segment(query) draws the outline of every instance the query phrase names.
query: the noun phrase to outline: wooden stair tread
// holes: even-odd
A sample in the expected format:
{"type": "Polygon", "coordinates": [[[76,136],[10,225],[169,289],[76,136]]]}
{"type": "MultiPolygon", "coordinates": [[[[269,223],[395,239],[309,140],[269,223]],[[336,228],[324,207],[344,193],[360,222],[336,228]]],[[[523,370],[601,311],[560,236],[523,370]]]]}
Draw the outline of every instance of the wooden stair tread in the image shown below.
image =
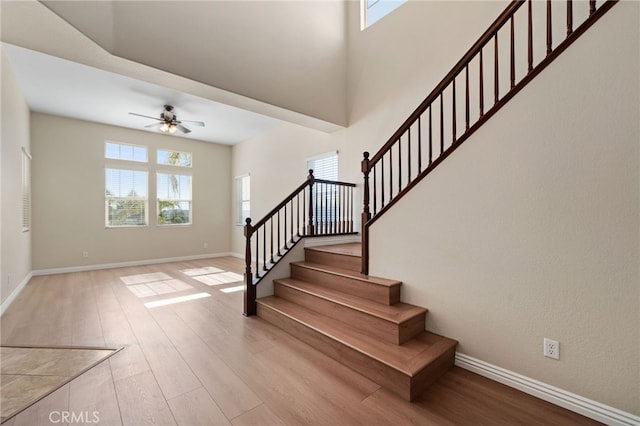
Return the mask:
{"type": "Polygon", "coordinates": [[[387,366],[409,377],[413,377],[443,354],[456,346],[457,341],[425,331],[402,345],[395,345],[362,334],[351,329],[342,322],[317,313],[278,297],[270,296],[265,298],[260,298],[257,302],[320,333],[387,366]]]}
{"type": "Polygon", "coordinates": [[[351,270],[324,264],[314,263],[301,261],[303,262],[292,262],[291,265],[297,265],[301,267],[332,274],[361,281],[386,287],[393,287],[401,285],[401,281],[394,280],[367,275],[351,270]]]}
{"type": "Polygon", "coordinates": [[[416,316],[427,312],[427,309],[418,306],[402,303],[397,303],[393,305],[387,305],[342,292],[326,287],[312,283],[291,278],[278,279],[273,281],[307,293],[376,317],[390,322],[396,324],[400,324],[416,316]]]}
{"type": "Polygon", "coordinates": [[[306,247],[307,250],[312,250],[344,255],[349,256],[357,257],[361,257],[362,253],[362,247],[360,243],[346,243],[344,244],[326,245],[318,246],[306,247]]]}

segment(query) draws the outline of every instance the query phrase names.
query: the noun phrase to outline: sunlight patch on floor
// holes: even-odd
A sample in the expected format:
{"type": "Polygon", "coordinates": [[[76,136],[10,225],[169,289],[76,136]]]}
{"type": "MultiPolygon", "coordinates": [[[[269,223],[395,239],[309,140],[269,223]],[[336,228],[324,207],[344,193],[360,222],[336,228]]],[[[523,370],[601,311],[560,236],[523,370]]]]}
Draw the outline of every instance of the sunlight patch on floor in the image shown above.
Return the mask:
{"type": "Polygon", "coordinates": [[[166,299],[150,302],[143,304],[148,308],[152,308],[169,305],[199,299],[208,297],[212,296],[208,293],[198,293],[189,295],[177,297],[166,299]]]}

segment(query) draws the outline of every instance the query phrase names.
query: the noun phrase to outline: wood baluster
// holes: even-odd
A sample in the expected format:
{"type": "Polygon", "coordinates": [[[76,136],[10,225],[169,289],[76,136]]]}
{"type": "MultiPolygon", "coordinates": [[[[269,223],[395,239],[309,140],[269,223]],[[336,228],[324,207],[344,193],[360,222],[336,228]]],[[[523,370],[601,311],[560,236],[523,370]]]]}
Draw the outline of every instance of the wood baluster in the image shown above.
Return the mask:
{"type": "Polygon", "coordinates": [[[483,71],[483,52],[482,47],[479,52],[479,117],[482,117],[484,114],[484,94],[483,71]]]}
{"type": "Polygon", "coordinates": [[[353,232],[354,230],[354,192],[353,187],[350,187],[349,190],[348,194],[349,200],[349,232],[353,232]]]}
{"type": "Polygon", "coordinates": [[[589,14],[590,16],[594,14],[596,11],[596,0],[589,0],[589,14]]]}
{"type": "Polygon", "coordinates": [[[470,108],[469,79],[469,64],[467,64],[465,68],[465,131],[468,131],[470,126],[470,108]]]}
{"type": "Polygon", "coordinates": [[[533,69],[533,34],[532,11],[532,1],[528,0],[528,72],[531,72],[533,69]]]}
{"type": "Polygon", "coordinates": [[[256,278],[260,278],[260,269],[259,265],[260,253],[260,249],[259,232],[255,232],[255,228],[254,230],[256,245],[255,268],[255,274],[256,278]]]}
{"type": "Polygon", "coordinates": [[[454,77],[452,81],[452,144],[454,144],[456,140],[456,85],[456,77],[454,77]]]}
{"type": "Polygon", "coordinates": [[[265,272],[269,269],[267,269],[266,249],[266,226],[263,225],[262,227],[263,231],[263,269],[265,272]]]}
{"type": "Polygon", "coordinates": [[[373,215],[375,216],[377,213],[377,190],[376,192],[377,185],[376,172],[377,168],[375,166],[373,169],[373,215]]]}
{"type": "Polygon", "coordinates": [[[290,242],[293,243],[294,241],[295,232],[294,231],[294,202],[292,198],[290,206],[291,213],[290,228],[290,234],[291,238],[290,242]]]}
{"type": "Polygon", "coordinates": [[[433,152],[432,123],[432,105],[434,104],[430,104],[429,109],[428,131],[429,150],[428,159],[428,165],[430,166],[432,163],[433,152]]]}
{"type": "Polygon", "coordinates": [[[515,87],[515,40],[514,31],[515,33],[514,26],[514,18],[515,17],[511,16],[510,21],[510,87],[513,88],[515,87]]]}
{"type": "Polygon", "coordinates": [[[251,242],[251,237],[253,233],[253,229],[251,223],[251,218],[247,218],[244,226],[245,246],[245,279],[244,302],[244,309],[243,316],[251,316],[256,314],[256,289],[253,283],[253,277],[251,263],[252,263],[251,242]]]}
{"type": "Polygon", "coordinates": [[[551,0],[547,0],[546,9],[546,40],[547,48],[546,52],[548,56],[552,51],[552,7],[551,0]]]}
{"type": "Polygon", "coordinates": [[[384,165],[384,156],[382,156],[379,161],[381,172],[380,183],[381,181],[380,188],[381,195],[380,210],[384,209],[385,203],[385,186],[384,165]]]}
{"type": "Polygon", "coordinates": [[[401,145],[402,141],[400,137],[397,142],[398,146],[398,195],[402,190],[402,154],[401,145]]]}
{"type": "Polygon", "coordinates": [[[573,7],[572,0],[567,0],[567,37],[571,35],[573,31],[573,7]]]}
{"type": "Polygon", "coordinates": [[[391,202],[393,199],[393,153],[391,148],[388,152],[389,156],[389,201],[391,202]]]}
{"type": "Polygon", "coordinates": [[[422,147],[421,139],[422,141],[421,134],[421,116],[419,116],[418,119],[418,174],[420,174],[422,170],[422,147]]]}
{"type": "Polygon", "coordinates": [[[440,154],[441,156],[444,150],[444,118],[443,97],[443,92],[441,92],[440,95],[440,154]]]}
{"type": "Polygon", "coordinates": [[[496,32],[494,39],[494,104],[497,104],[499,100],[499,75],[498,42],[498,33],[496,32]]]}
{"type": "Polygon", "coordinates": [[[271,217],[270,220],[270,261],[273,265],[274,261],[274,256],[273,258],[274,252],[274,241],[273,222],[273,217],[271,217]]]}
{"type": "Polygon", "coordinates": [[[307,231],[307,235],[315,235],[314,218],[313,211],[314,213],[313,193],[314,179],[313,170],[309,170],[309,174],[308,178],[309,185],[308,220],[307,231]]]}
{"type": "Polygon", "coordinates": [[[411,181],[411,127],[409,127],[408,134],[407,150],[408,154],[408,158],[407,177],[407,183],[408,185],[411,181]]]}
{"type": "Polygon", "coordinates": [[[283,229],[284,231],[283,235],[284,239],[284,249],[288,251],[289,247],[288,249],[287,229],[287,206],[286,203],[284,207],[283,205],[284,215],[284,224],[283,229]]]}
{"type": "Polygon", "coordinates": [[[329,204],[329,192],[327,184],[325,183],[323,187],[324,189],[324,197],[325,201],[324,206],[325,211],[324,218],[325,228],[325,232],[323,233],[327,234],[331,232],[331,226],[329,214],[330,205],[329,204]]]}

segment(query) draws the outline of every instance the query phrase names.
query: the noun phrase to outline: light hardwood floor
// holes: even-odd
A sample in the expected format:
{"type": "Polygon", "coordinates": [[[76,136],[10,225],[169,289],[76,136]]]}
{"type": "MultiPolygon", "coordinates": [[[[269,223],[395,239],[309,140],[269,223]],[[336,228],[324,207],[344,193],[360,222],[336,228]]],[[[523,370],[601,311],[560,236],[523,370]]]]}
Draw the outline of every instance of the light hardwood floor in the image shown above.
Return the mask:
{"type": "Polygon", "coordinates": [[[204,260],[34,277],[1,318],[1,344],[50,345],[125,346],[124,350],[61,388],[5,423],[10,426],[49,424],[60,419],[58,412],[67,411],[95,421],[94,411],[101,425],[179,424],[184,425],[406,425],[516,425],[562,425],[597,424],[590,420],[456,367],[437,382],[414,403],[407,403],[374,383],[258,318],[242,316],[242,292],[221,292],[242,284],[234,281],[243,269],[242,261],[233,257],[204,260]],[[145,303],[205,292],[206,297],[155,307],[146,307],[145,303]],[[195,270],[207,267],[230,272],[225,275],[215,269],[195,270]],[[217,285],[206,285],[201,282],[227,282],[217,285]]]}

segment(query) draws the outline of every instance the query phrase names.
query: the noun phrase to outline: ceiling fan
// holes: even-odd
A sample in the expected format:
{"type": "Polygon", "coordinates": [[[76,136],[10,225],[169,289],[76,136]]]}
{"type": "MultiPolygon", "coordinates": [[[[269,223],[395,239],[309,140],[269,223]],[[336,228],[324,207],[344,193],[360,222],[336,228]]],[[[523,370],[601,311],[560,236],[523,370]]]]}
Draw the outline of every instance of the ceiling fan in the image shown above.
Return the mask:
{"type": "Polygon", "coordinates": [[[173,111],[174,107],[170,105],[164,105],[164,111],[160,114],[160,118],[129,112],[129,114],[159,121],[146,126],[146,128],[157,128],[161,131],[173,134],[178,130],[186,134],[192,131],[181,123],[189,123],[190,125],[204,127],[205,123],[201,121],[178,120],[176,115],[173,111]]]}

